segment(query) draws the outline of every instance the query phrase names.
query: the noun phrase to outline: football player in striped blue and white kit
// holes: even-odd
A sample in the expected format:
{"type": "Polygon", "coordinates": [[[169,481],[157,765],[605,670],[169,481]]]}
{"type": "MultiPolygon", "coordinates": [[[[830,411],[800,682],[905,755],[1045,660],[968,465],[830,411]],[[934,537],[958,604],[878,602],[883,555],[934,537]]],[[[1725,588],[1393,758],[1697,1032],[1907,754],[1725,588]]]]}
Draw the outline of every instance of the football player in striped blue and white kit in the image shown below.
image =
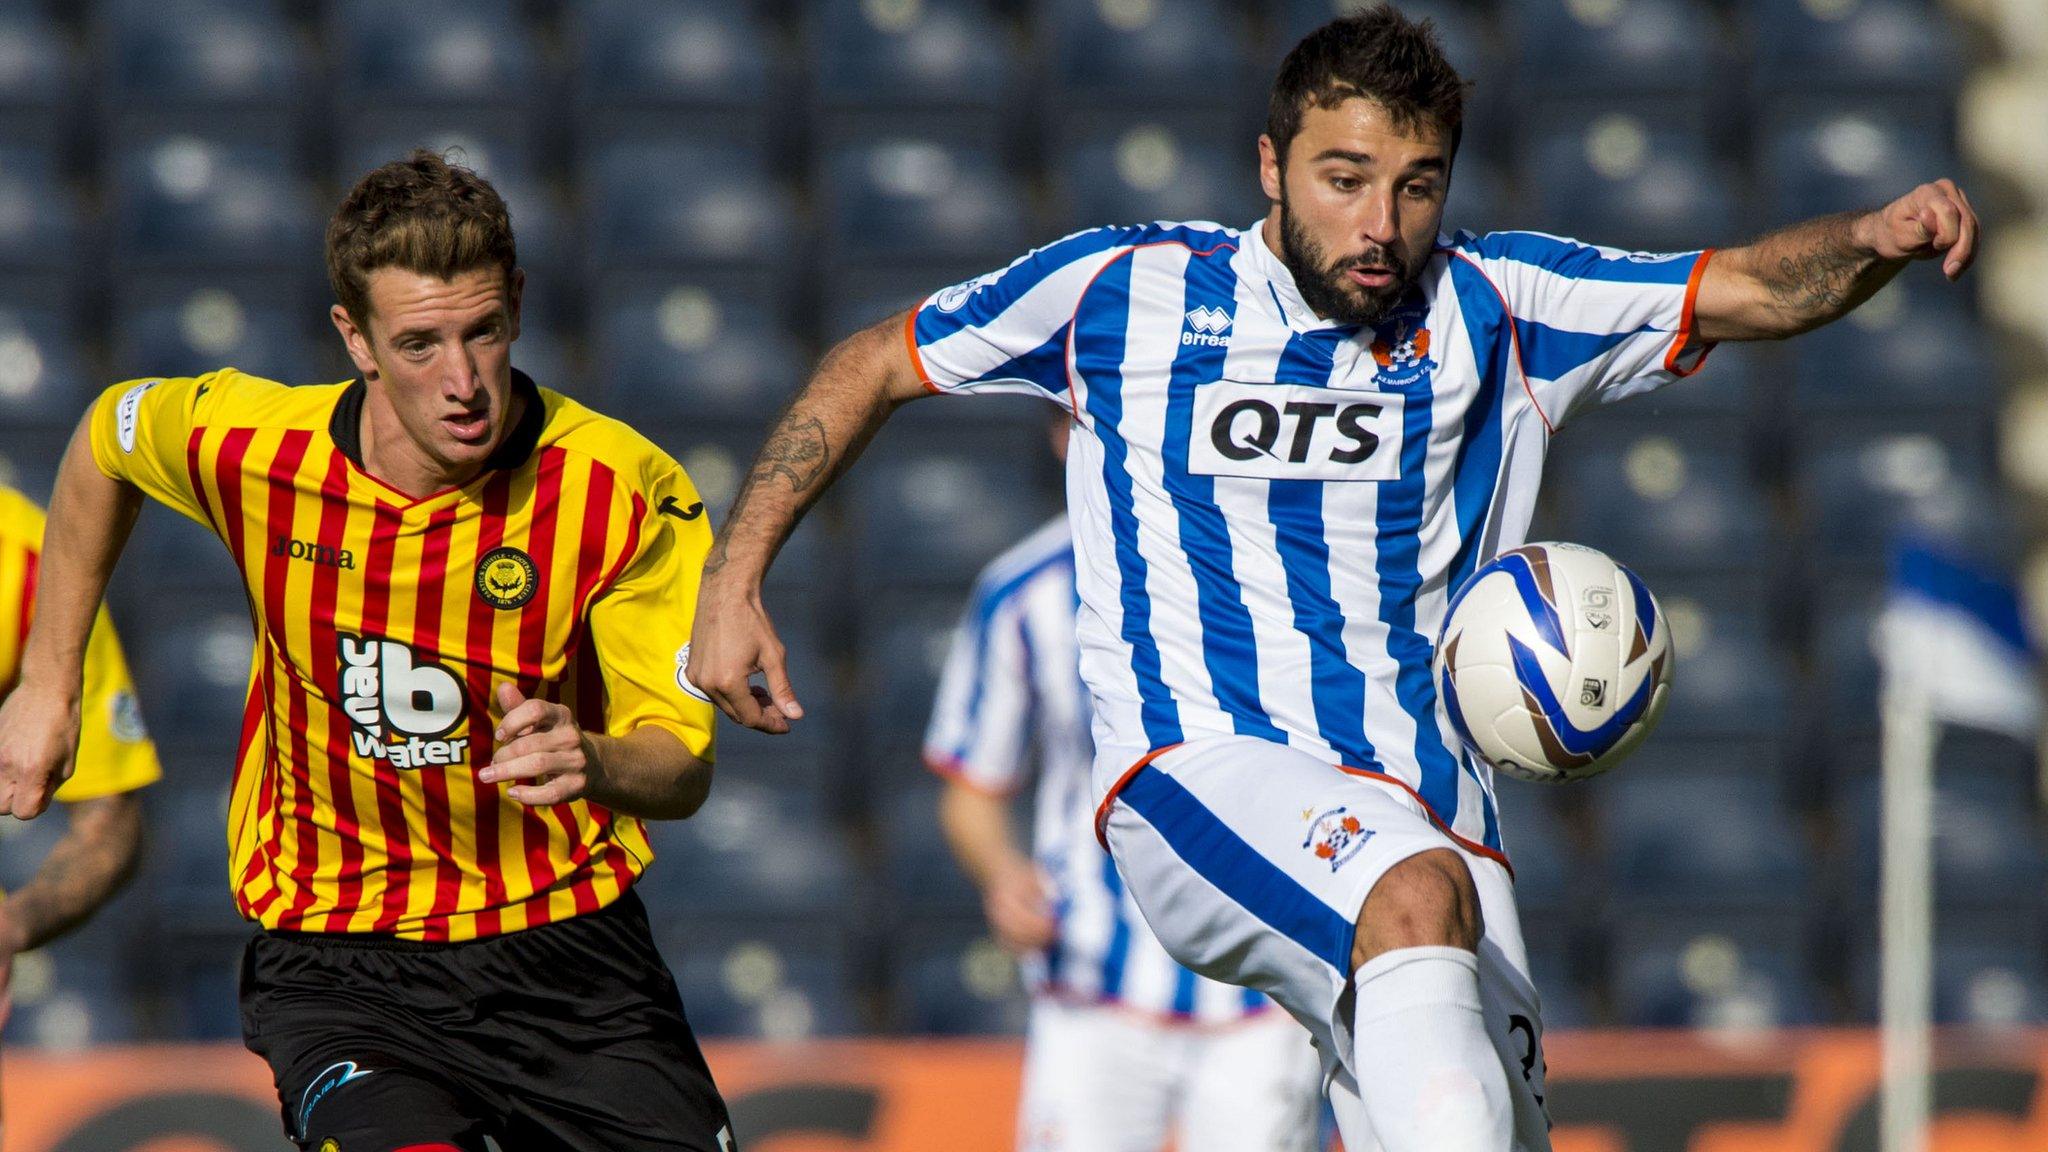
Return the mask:
{"type": "MultiPolygon", "coordinates": [[[[945,782],[939,821],[956,856],[983,893],[989,923],[999,942],[1020,956],[1033,997],[1018,1128],[1019,1152],[1159,1152],[1173,1133],[1180,1152],[1311,1152],[1317,1137],[1318,1069],[1305,1032],[1258,991],[1209,980],[1176,963],[1153,936],[1095,834],[1088,700],[1077,669],[1075,550],[1063,515],[998,557],[980,576],[952,643],[927,732],[924,760],[945,782]],[[1031,781],[1035,769],[1034,829],[1028,853],[1011,831],[1012,797],[1031,781]]],[[[1060,414],[1055,451],[1064,449],[1068,418],[1060,414]]]]}
{"type": "Polygon", "coordinates": [[[1845,315],[1913,260],[1938,259],[1952,280],[1974,259],[1978,222],[1960,188],[1938,179],[1882,207],[1798,223],[1743,246],[1670,254],[1627,253],[1533,233],[1441,234],[1465,87],[1428,31],[1384,6],[1325,25],[1292,50],[1275,82],[1259,161],[1270,213],[1251,228],[1165,223],[1079,232],[840,344],[769,436],[705,569],[688,675],[738,721],[777,732],[802,715],[759,592],[768,563],[799,517],[897,406],[924,393],[1037,393],[1075,414],[1066,478],[1076,551],[1081,669],[1093,706],[1099,824],[1123,878],[1167,952],[1203,975],[1267,991],[1315,1036],[1346,1144],[1395,1152],[1494,1152],[1548,1149],[1540,1029],[1488,767],[1463,755],[1429,677],[1433,634],[1461,580],[1490,556],[1524,541],[1551,432],[1576,412],[1689,374],[1716,341],[1788,338],[1845,315]]]}

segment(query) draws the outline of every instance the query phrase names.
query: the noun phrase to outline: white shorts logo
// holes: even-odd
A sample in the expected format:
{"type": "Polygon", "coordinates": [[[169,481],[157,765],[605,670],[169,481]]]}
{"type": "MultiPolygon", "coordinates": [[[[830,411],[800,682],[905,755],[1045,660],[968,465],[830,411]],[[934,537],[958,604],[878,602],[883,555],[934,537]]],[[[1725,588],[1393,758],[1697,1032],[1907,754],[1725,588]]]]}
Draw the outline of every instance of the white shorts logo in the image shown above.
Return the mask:
{"type": "Polygon", "coordinates": [[[1200,475],[1331,481],[1390,481],[1399,476],[1406,396],[1402,393],[1333,389],[1299,385],[1218,382],[1197,387],[1188,448],[1188,472],[1200,475]]]}
{"type": "Polygon", "coordinates": [[[139,427],[139,410],[142,397],[146,392],[162,383],[162,380],[149,380],[131,387],[119,400],[117,408],[117,438],[123,452],[132,454],[135,446],[139,427]]]}

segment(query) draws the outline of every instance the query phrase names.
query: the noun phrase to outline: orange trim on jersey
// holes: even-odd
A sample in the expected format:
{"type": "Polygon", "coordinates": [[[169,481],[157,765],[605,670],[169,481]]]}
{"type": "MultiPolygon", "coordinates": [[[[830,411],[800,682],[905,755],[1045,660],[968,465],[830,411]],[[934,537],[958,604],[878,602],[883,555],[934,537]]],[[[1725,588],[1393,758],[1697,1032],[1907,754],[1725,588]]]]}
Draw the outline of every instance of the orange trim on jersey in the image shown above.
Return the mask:
{"type": "Polygon", "coordinates": [[[1678,360],[1698,339],[1696,304],[1706,268],[1716,249],[1708,248],[1699,255],[1689,276],[1683,301],[1679,331],[1665,359],[1663,368],[1681,378],[1694,374],[1704,365],[1707,355],[1715,345],[1707,344],[1701,351],[1699,358],[1689,367],[1680,367],[1678,360]]]}
{"type": "Polygon", "coordinates": [[[1085,421],[1079,409],[1076,381],[1074,344],[1079,311],[1089,293],[1101,275],[1110,267],[1144,248],[1178,245],[1188,250],[1191,259],[1198,256],[1207,256],[1224,249],[1238,251],[1237,245],[1230,243],[1220,243],[1208,249],[1196,250],[1187,242],[1180,240],[1161,240],[1125,247],[1111,259],[1105,261],[1092,275],[1079,294],[1067,325],[1066,360],[1068,371],[1069,406],[1075,420],[1085,426],[1085,421]]]}
{"type": "Polygon", "coordinates": [[[1448,254],[1463,260],[1475,269],[1500,301],[1507,323],[1515,369],[1521,377],[1526,395],[1542,421],[1548,434],[1555,434],[1555,426],[1542,408],[1535,395],[1523,363],[1514,313],[1504,293],[1479,262],[1455,248],[1441,248],[1448,254]]]}
{"type": "Polygon", "coordinates": [[[956,756],[943,756],[927,754],[922,758],[924,766],[930,771],[951,783],[957,784],[979,794],[998,799],[1009,799],[1015,796],[1018,788],[1003,788],[982,783],[973,779],[968,775],[969,767],[964,759],[956,756]]]}
{"type": "Polygon", "coordinates": [[[1111,808],[1121,792],[1137,772],[1165,753],[1181,746],[1180,742],[1155,748],[1123,772],[1099,804],[1095,817],[1095,833],[1099,844],[1107,851],[1106,828],[1111,808]]]}
{"type": "Polygon", "coordinates": [[[1346,774],[1395,785],[1414,798],[1425,815],[1438,830],[1462,848],[1477,855],[1494,860],[1506,868],[1512,879],[1514,872],[1513,866],[1505,854],[1463,837],[1451,829],[1411,785],[1387,773],[1340,764],[1334,766],[1346,774]]]}
{"type": "Polygon", "coordinates": [[[924,367],[915,336],[915,323],[922,304],[910,309],[906,314],[904,330],[905,344],[911,364],[922,387],[929,393],[935,395],[944,394],[943,390],[934,383],[924,367]]]}
{"type": "MultiPolygon", "coordinates": [[[[1513,878],[1514,867],[1504,854],[1455,833],[1438,815],[1413,787],[1386,773],[1339,764],[1331,766],[1347,774],[1395,785],[1414,798],[1424,814],[1439,831],[1459,846],[1475,854],[1499,862],[1513,878]]],[[[1098,807],[1095,819],[1097,841],[1107,850],[1106,829],[1110,809],[1121,792],[1138,772],[1163,754],[1184,745],[1177,743],[1160,747],[1148,753],[1121,774],[1098,807]]]]}

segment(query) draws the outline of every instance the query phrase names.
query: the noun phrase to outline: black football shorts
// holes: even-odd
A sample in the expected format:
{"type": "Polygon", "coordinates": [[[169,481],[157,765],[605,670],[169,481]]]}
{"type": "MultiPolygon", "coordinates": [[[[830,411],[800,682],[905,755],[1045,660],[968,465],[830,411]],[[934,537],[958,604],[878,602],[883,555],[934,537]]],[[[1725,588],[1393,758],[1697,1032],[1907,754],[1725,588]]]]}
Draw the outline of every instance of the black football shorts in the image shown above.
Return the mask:
{"type": "Polygon", "coordinates": [[[423,943],[359,935],[263,932],[246,946],[241,973],[241,1010],[246,1043],[272,1067],[287,1133],[306,1152],[484,1152],[486,1135],[504,1152],[735,1151],[728,1114],[685,1017],[675,984],[656,951],[641,902],[630,892],[600,912],[490,938],[454,943],[423,943]]]}

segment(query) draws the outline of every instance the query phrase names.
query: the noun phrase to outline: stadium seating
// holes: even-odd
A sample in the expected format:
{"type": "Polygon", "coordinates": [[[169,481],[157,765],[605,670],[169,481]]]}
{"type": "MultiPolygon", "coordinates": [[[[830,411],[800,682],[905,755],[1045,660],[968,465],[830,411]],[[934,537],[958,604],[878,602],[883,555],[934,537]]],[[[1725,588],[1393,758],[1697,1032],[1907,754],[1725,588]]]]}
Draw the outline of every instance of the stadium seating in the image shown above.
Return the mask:
{"type": "Polygon", "coordinates": [[[754,265],[769,253],[789,254],[802,248],[792,203],[770,175],[764,152],[749,146],[664,136],[651,138],[619,138],[604,144],[590,162],[587,194],[590,224],[585,257],[594,269],[754,265]]]}
{"type": "MultiPolygon", "coordinates": [[[[922,916],[957,916],[965,920],[981,912],[980,894],[958,865],[938,827],[937,814],[942,787],[935,781],[900,788],[889,796],[878,817],[884,852],[884,879],[895,906],[901,913],[922,916]]],[[[1020,810],[1028,806],[1030,793],[1026,790],[1016,798],[1020,810]]]]}
{"type": "Polygon", "coordinates": [[[1923,111],[1894,112],[1852,107],[1802,111],[1774,117],[1757,159],[1767,187],[1769,221],[1790,221],[1841,210],[1843,204],[1881,204],[1910,190],[1933,173],[1959,170],[1941,122],[1923,111]]]}
{"type": "Polygon", "coordinates": [[[509,0],[450,0],[426,6],[402,0],[357,0],[329,6],[330,41],[339,52],[337,66],[338,96],[343,107],[452,106],[519,107],[542,96],[539,52],[528,29],[516,17],[517,5],[509,0]]]}
{"type": "Polygon", "coordinates": [[[69,314],[51,308],[16,308],[0,304],[0,427],[12,432],[33,428],[74,425],[83,409],[89,384],[79,345],[69,314]]]}
{"type": "MultiPolygon", "coordinates": [[[[2020,919],[2039,918],[2042,876],[2044,872],[2044,843],[2037,819],[2036,787],[2033,781],[1956,764],[1940,772],[1934,783],[1934,877],[1942,909],[1999,908],[2020,919]]],[[[1855,895],[1874,906],[1880,872],[1880,784],[1874,773],[1846,781],[1840,809],[1854,866],[1855,895]]]]}
{"type": "Polygon", "coordinates": [[[993,941],[978,918],[915,922],[898,929],[901,936],[893,986],[897,1007],[896,1024],[901,1030],[915,1034],[945,1035],[1022,1032],[1025,1020],[1026,1006],[1016,962],[993,941]]]}
{"type": "Polygon", "coordinates": [[[1960,73],[1960,47],[1949,27],[1928,0],[1838,0],[1828,3],[1812,3],[1801,0],[1762,0],[1752,5],[1755,55],[1751,76],[1759,94],[1783,95],[1887,97],[1910,103],[1947,96],[1960,73]]]}
{"type": "Polygon", "coordinates": [[[1668,427],[1622,439],[1611,438],[1559,456],[1556,463],[1557,529],[1565,538],[1599,547],[1639,569],[1648,578],[1706,573],[1753,574],[1769,562],[1773,521],[1762,490],[1750,476],[1748,463],[1739,453],[1715,443],[1682,438],[1668,427]]]}
{"type": "Polygon", "coordinates": [[[1897,420],[1917,413],[1990,414],[1995,406],[1997,371],[1989,348],[1979,341],[1955,339],[1972,324],[1964,304],[1924,276],[1904,276],[1844,322],[1821,329],[1792,346],[1796,411],[1802,421],[1828,421],[1877,413],[1883,420],[1897,420]]]}
{"type": "Polygon", "coordinates": [[[1619,1024],[1671,1028],[1691,1027],[1740,1036],[1774,1028],[1816,1023],[1825,1018],[1825,997],[1809,969],[1797,922],[1782,918],[1742,916],[1717,917],[1690,910],[1672,918],[1635,917],[1620,925],[1614,934],[1613,991],[1619,1024]]]}
{"type": "Polygon", "coordinates": [[[122,123],[221,128],[230,125],[243,132],[282,134],[302,126],[314,74],[303,43],[291,24],[285,5],[277,0],[115,0],[98,6],[97,93],[111,116],[122,123]]]}
{"type": "Polygon", "coordinates": [[[0,138],[12,142],[51,144],[61,135],[68,118],[67,102],[73,97],[80,68],[66,48],[63,31],[46,14],[29,5],[0,5],[0,138]]]}
{"type": "Polygon", "coordinates": [[[810,82],[834,132],[873,133],[910,123],[971,139],[998,136],[1005,131],[1020,84],[1020,60],[986,0],[864,0],[827,0],[809,7],[810,82]]]}
{"type": "Polygon", "coordinates": [[[828,259],[846,264],[936,264],[943,261],[967,261],[994,266],[1021,253],[1031,235],[1026,206],[995,151],[987,146],[953,145],[938,139],[905,136],[839,144],[829,149],[820,168],[818,191],[824,200],[825,246],[828,259]]]}
{"type": "Polygon", "coordinates": [[[278,148],[234,139],[172,134],[136,143],[113,158],[112,225],[116,265],[142,270],[225,269],[295,273],[319,266],[319,229],[289,154],[278,148]]]}
{"type": "Polygon", "coordinates": [[[576,87],[585,113],[603,125],[633,113],[657,113],[673,125],[676,114],[696,113],[726,122],[758,113],[773,94],[769,33],[755,19],[751,4],[735,0],[574,0],[569,21],[576,62],[576,87]]]}
{"type": "Polygon", "coordinates": [[[696,922],[675,921],[657,925],[658,941],[674,975],[694,1032],[705,1037],[737,1036],[786,1041],[851,1032],[860,1018],[845,977],[850,968],[847,946],[811,922],[750,924],[715,927],[696,922]]]}
{"type": "Polygon", "coordinates": [[[31,294],[54,295],[53,303],[64,303],[61,294],[46,292],[49,279],[67,281],[79,256],[79,210],[74,196],[61,179],[55,158],[47,148],[16,142],[0,141],[0,287],[1,299],[14,303],[31,294]]]}
{"type": "Polygon", "coordinates": [[[213,754],[224,771],[231,765],[241,729],[253,641],[246,600],[239,589],[161,595],[150,604],[150,626],[129,628],[124,642],[136,674],[140,699],[158,745],[213,754]]]}
{"type": "Polygon", "coordinates": [[[1232,47],[1244,41],[1245,24],[1238,9],[1219,0],[1042,0],[1037,15],[1054,102],[1068,111],[1080,108],[1210,108],[1227,116],[1241,114],[1252,78],[1248,61],[1232,47]]]}
{"type": "Polygon", "coordinates": [[[1171,120],[1141,120],[1071,138],[1055,165],[1064,218],[1076,228],[1161,220],[1213,220],[1239,226],[1262,216],[1266,204],[1245,141],[1219,142],[1212,133],[1176,126],[1171,120]]]}
{"type": "Polygon", "coordinates": [[[1775,775],[1744,764],[1673,761],[1646,748],[1644,762],[1601,782],[1596,798],[1606,855],[1605,870],[1619,905],[1625,909],[1652,907],[1698,909],[1731,908],[1795,913],[1810,902],[1816,873],[1804,849],[1804,833],[1787,810],[1786,797],[1775,775]]]}
{"type": "Polygon", "coordinates": [[[719,803],[706,807],[690,820],[651,822],[648,830],[659,862],[641,892],[657,915],[795,918],[833,914],[845,902],[852,883],[846,847],[816,805],[799,796],[772,793],[762,782],[728,779],[719,781],[719,803]]]}
{"type": "MultiPolygon", "coordinates": [[[[291,382],[309,382],[327,376],[340,380],[342,371],[320,372],[322,364],[331,364],[340,351],[339,341],[316,341],[308,332],[308,319],[319,315],[306,299],[284,299],[238,290],[231,279],[204,285],[195,278],[171,289],[130,300],[119,309],[114,333],[112,381],[154,375],[191,376],[231,366],[260,377],[291,382]]],[[[82,408],[83,397],[73,407],[82,408]]]]}
{"type": "Polygon", "coordinates": [[[1563,0],[1535,0],[1507,7],[1518,66],[1515,79],[1518,91],[1540,98],[1563,96],[1574,100],[1603,95],[1679,95],[1700,98],[1713,91],[1727,63],[1720,49],[1714,13],[1698,0],[1635,0],[1625,3],[1568,3],[1563,0]]]}
{"type": "Polygon", "coordinates": [[[1531,187],[1535,220],[1517,226],[1535,226],[1598,244],[1635,249],[1676,250],[1695,248],[1740,234],[1732,172],[1712,154],[1704,139],[1680,127],[1626,112],[1606,112],[1590,117],[1578,111],[1533,124],[1524,169],[1542,175],[1531,187]]]}
{"type": "MultiPolygon", "coordinates": [[[[516,362],[547,385],[627,418],[684,464],[719,527],[763,431],[830,342],[1075,228],[1180,216],[1246,225],[1266,209],[1253,162],[1271,67],[1300,36],[1361,0],[275,0],[0,0],[0,476],[44,496],[78,410],[110,380],[232,366],[291,382],[338,381],[352,371],[327,321],[321,230],[335,199],[365,170],[415,145],[459,149],[509,200],[529,281],[516,362]]],[[[1616,1023],[1737,1027],[1875,1017],[1876,664],[1870,644],[1890,538],[1904,525],[2012,536],[1993,458],[2009,362],[1969,291],[1915,267],[1852,320],[1787,344],[1719,347],[1698,378],[1572,418],[1553,444],[1539,538],[1585,541],[1637,568],[1661,597],[1681,661],[1671,709],[1635,764],[1581,789],[1498,785],[1532,960],[1551,1027],[1616,1023]]],[[[767,595],[810,717],[787,739],[721,729],[718,788],[697,819],[656,828],[659,859],[642,889],[696,1025],[706,1034],[785,1038],[856,1031],[1015,1032],[1023,994],[936,830],[934,781],[917,760],[940,659],[978,568],[1057,510],[1043,399],[1004,396],[911,404],[781,553],[767,595]]],[[[1955,89],[1974,43],[1936,0],[1409,0],[1474,84],[1445,229],[1543,228],[1611,245],[1670,250],[1729,243],[1798,218],[1875,202],[1958,167],[1955,89]]],[[[240,727],[251,640],[239,577],[209,530],[153,506],[139,522],[111,598],[169,778],[148,794],[154,845],[137,888],[85,935],[18,964],[8,1046],[233,1036],[238,920],[224,883],[222,791],[240,727]]],[[[1939,746],[1937,1012],[1983,1029],[2048,1019],[2036,750],[1999,737],[1949,732],[1939,746]]],[[[0,890],[22,883],[59,825],[0,825],[0,890]]]]}
{"type": "Polygon", "coordinates": [[[1019,442],[1017,436],[951,437],[942,442],[900,434],[876,443],[850,481],[861,522],[856,577],[872,588],[960,583],[972,577],[983,565],[1037,527],[1057,509],[1039,481],[1051,468],[1035,437],[1019,442]]]}
{"type": "Polygon", "coordinates": [[[593,378],[602,382],[606,400],[652,421],[717,420],[757,425],[772,416],[794,393],[807,368],[804,350],[784,327],[771,302],[758,292],[725,290],[696,278],[670,275],[647,282],[599,288],[591,324],[593,378]]]}

